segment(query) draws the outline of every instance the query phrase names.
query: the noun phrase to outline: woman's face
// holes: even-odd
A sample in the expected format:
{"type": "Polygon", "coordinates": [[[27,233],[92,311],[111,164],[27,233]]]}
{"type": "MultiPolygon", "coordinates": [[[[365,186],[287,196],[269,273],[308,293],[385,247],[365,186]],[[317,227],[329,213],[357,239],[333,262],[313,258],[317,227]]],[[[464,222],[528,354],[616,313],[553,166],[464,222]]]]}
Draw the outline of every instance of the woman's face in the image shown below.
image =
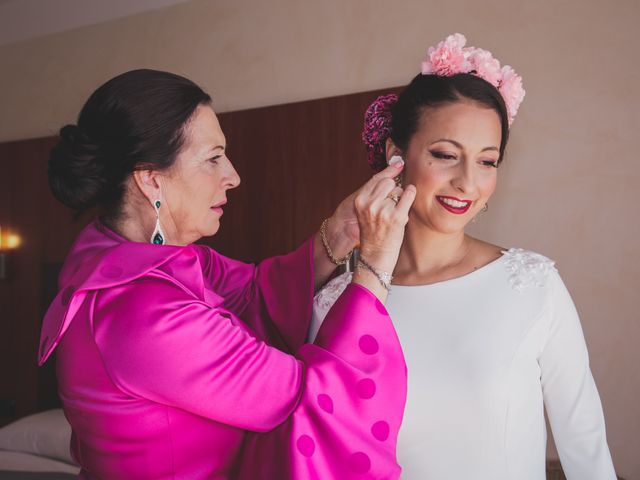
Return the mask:
{"type": "Polygon", "coordinates": [[[483,208],[495,190],[501,137],[501,123],[497,112],[473,102],[463,101],[439,107],[424,109],[418,131],[414,134],[404,155],[406,164],[404,179],[404,184],[414,184],[418,190],[410,215],[413,219],[436,231],[449,234],[463,231],[468,222],[483,208]]]}
{"type": "Polygon", "coordinates": [[[186,128],[184,144],[173,166],[162,176],[160,182],[162,202],[160,221],[172,243],[183,245],[192,243],[202,237],[214,235],[220,227],[220,218],[223,213],[222,207],[227,201],[226,194],[228,190],[237,187],[241,181],[225,152],[226,140],[216,116],[211,107],[201,105],[195,111],[186,128]]]}

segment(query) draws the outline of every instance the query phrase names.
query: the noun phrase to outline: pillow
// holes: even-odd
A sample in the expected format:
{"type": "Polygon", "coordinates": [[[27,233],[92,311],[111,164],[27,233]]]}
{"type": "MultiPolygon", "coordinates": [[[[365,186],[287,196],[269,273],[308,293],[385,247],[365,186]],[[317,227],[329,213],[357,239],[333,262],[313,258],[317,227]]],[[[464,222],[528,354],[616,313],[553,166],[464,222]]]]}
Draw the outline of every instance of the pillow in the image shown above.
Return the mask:
{"type": "Polygon", "coordinates": [[[77,476],[80,472],[80,467],[48,458],[20,452],[12,452],[0,450],[0,480],[37,479],[67,479],[76,480],[77,476]],[[47,473],[45,477],[43,471],[47,473]],[[72,477],[67,475],[72,473],[72,477]],[[24,472],[21,476],[20,472],[24,472]]]}
{"type": "Polygon", "coordinates": [[[0,429],[0,450],[29,453],[59,460],[71,464],[76,464],[71,456],[70,450],[71,428],[63,413],[62,409],[55,409],[24,417],[0,429]]]}

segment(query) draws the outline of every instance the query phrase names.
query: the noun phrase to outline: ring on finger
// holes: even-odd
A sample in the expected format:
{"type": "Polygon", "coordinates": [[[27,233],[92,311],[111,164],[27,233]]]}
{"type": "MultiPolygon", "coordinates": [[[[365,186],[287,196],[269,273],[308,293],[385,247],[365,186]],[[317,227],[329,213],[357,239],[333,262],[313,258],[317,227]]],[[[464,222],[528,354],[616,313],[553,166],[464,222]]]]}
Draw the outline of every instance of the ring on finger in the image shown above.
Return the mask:
{"type": "Polygon", "coordinates": [[[386,198],[390,199],[396,204],[398,204],[399,200],[399,196],[397,194],[389,193],[386,198]]]}

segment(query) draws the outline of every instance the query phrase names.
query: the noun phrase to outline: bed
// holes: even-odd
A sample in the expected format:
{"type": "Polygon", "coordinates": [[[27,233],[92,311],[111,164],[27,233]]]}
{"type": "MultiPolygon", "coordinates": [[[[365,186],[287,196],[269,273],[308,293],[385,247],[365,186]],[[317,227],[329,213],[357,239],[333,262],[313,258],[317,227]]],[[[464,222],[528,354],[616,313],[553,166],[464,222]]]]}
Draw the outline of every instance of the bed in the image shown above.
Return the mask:
{"type": "Polygon", "coordinates": [[[61,409],[53,409],[22,418],[0,429],[0,480],[68,480],[75,479],[80,469],[75,463],[71,456],[69,448],[71,433],[71,429],[61,409]]]}
{"type": "MultiPolygon", "coordinates": [[[[0,429],[0,480],[71,480],[76,478],[80,470],[71,456],[69,447],[71,434],[71,429],[61,409],[53,409],[22,418],[0,429]]],[[[549,460],[547,464],[547,480],[565,480],[559,461],[549,460]]]]}

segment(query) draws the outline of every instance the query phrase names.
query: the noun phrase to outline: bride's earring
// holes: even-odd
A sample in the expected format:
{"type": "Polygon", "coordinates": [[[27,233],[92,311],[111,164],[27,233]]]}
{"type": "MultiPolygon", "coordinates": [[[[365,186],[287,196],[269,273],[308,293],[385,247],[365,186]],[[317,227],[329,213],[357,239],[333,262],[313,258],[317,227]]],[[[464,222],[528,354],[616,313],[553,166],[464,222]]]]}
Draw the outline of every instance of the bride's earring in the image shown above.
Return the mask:
{"type": "Polygon", "coordinates": [[[482,213],[484,213],[488,211],[488,203],[486,203],[480,211],[481,212],[472,218],[471,222],[474,223],[478,222],[477,221],[477,218],[480,213],[482,213]]]}
{"type": "MultiPolygon", "coordinates": [[[[404,171],[394,178],[397,187],[403,187],[403,175],[404,171]]],[[[390,165],[399,160],[404,161],[402,157],[402,156],[395,154],[397,155],[393,155],[388,161],[387,164],[390,165]]]]}
{"type": "Polygon", "coordinates": [[[157,200],[153,203],[157,218],[155,228],[151,236],[150,243],[158,245],[163,245],[165,242],[165,235],[162,229],[160,222],[160,213],[161,201],[157,200]]]}

